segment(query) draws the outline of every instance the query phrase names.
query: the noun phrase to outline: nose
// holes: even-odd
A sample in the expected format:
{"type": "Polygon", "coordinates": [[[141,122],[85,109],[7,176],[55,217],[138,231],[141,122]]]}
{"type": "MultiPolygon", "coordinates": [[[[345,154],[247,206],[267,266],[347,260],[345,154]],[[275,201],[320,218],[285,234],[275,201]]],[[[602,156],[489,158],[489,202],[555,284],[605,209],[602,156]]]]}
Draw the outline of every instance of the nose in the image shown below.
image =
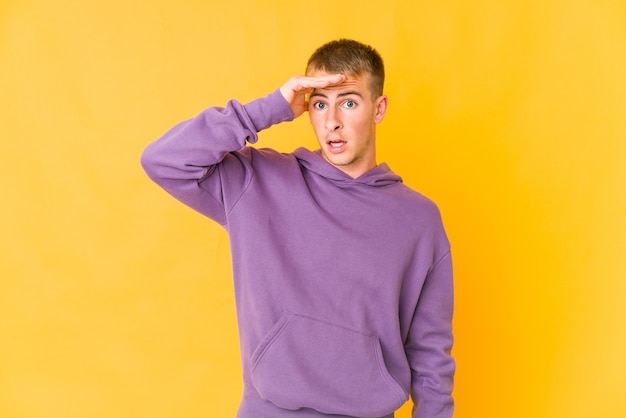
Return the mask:
{"type": "Polygon", "coordinates": [[[341,128],[341,122],[337,110],[330,106],[327,111],[326,114],[325,126],[329,133],[337,130],[341,128]]]}

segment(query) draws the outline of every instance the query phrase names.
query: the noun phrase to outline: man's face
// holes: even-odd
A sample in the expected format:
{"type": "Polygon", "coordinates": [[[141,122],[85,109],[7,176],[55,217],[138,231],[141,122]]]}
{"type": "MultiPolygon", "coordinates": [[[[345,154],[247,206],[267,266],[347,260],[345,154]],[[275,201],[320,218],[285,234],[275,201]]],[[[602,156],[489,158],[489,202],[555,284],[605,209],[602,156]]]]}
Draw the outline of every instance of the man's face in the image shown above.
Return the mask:
{"type": "MultiPolygon", "coordinates": [[[[375,143],[375,127],[384,117],[387,105],[387,96],[381,96],[374,100],[369,87],[369,73],[361,76],[346,76],[345,81],[340,84],[320,89],[315,89],[310,95],[308,107],[309,117],[321,149],[322,157],[330,163],[354,178],[358,177],[376,166],[375,143]]],[[[323,71],[315,70],[308,72],[307,76],[316,77],[330,74],[323,71]]]]}

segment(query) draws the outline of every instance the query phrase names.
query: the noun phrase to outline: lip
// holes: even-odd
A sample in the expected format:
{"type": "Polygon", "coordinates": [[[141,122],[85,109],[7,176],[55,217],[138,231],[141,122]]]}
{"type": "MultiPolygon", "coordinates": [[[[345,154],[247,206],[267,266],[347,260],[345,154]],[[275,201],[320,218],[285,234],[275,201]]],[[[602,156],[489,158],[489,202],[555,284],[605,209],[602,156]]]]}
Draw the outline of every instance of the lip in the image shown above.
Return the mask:
{"type": "Polygon", "coordinates": [[[338,154],[344,151],[346,147],[347,142],[345,140],[338,138],[334,139],[331,139],[326,142],[327,148],[330,153],[334,154],[338,154]]]}

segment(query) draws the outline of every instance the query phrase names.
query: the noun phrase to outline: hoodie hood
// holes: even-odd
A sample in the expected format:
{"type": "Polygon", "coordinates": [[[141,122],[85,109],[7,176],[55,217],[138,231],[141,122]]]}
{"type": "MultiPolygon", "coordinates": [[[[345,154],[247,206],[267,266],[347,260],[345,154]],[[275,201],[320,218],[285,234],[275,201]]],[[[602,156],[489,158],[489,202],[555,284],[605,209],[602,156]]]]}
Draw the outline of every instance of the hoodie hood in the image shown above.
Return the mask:
{"type": "Polygon", "coordinates": [[[384,187],[402,183],[402,178],[393,172],[386,163],[382,163],[357,178],[353,178],[338,168],[326,161],[321,154],[321,150],[311,151],[305,148],[298,148],[293,153],[304,168],[336,183],[340,187],[349,187],[355,185],[364,185],[376,187],[384,187]]]}

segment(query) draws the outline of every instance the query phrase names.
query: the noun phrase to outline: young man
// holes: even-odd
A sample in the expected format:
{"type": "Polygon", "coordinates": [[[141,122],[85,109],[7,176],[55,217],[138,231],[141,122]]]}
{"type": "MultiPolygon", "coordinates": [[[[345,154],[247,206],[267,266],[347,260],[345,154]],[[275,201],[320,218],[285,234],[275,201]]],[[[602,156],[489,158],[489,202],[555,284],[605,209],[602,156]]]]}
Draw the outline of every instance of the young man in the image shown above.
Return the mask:
{"type": "Polygon", "coordinates": [[[453,288],[450,249],[437,208],[430,200],[405,186],[386,164],[376,163],[376,126],[385,116],[388,100],[382,93],[384,77],[383,61],[373,48],[351,40],[337,40],[320,47],[309,59],[305,76],[295,76],[274,92],[244,105],[232,100],[225,108],[211,107],[193,119],[180,123],[145,149],[141,162],[149,176],[174,197],[222,225],[230,236],[244,383],[244,392],[237,418],[301,418],[332,417],[389,418],[412,394],[414,418],[451,418],[453,411],[452,389],[455,364],[451,356],[453,288]],[[301,147],[289,154],[246,146],[257,142],[258,132],[280,122],[291,120],[307,111],[321,149],[312,152],[301,147]]]}

